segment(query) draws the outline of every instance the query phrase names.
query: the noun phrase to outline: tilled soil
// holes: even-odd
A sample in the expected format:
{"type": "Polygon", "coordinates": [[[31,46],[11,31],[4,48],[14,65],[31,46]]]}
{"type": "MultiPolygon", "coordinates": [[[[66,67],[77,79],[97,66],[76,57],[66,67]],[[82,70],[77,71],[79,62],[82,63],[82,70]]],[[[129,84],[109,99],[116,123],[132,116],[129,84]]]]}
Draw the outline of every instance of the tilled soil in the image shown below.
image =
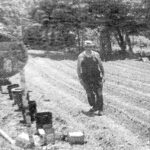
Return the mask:
{"type": "MultiPolygon", "coordinates": [[[[50,54],[46,58],[45,55],[30,56],[28,63],[25,68],[26,74],[26,81],[28,90],[32,90],[31,99],[36,101],[38,112],[45,111],[51,111],[53,114],[53,125],[56,132],[78,131],[79,130],[84,131],[86,144],[82,145],[70,145],[66,142],[56,141],[59,145],[58,149],[87,150],[146,150],[150,149],[149,144],[150,135],[149,131],[150,121],[150,100],[149,102],[150,95],[150,79],[149,75],[150,71],[150,64],[131,60],[126,60],[111,62],[103,62],[106,73],[106,81],[104,84],[104,116],[88,116],[82,113],[82,110],[86,111],[90,108],[87,102],[85,91],[79,83],[76,71],[76,60],[71,60],[61,57],[61,59],[57,59],[57,55],[55,55],[55,60],[50,54]]],[[[1,119],[0,128],[7,132],[14,140],[18,134],[26,130],[25,125],[20,123],[22,119],[21,112],[16,111],[18,106],[12,106],[13,101],[9,100],[8,95],[0,94],[0,115],[1,119]]],[[[9,149],[10,145],[0,137],[0,146],[3,149],[9,149]]],[[[19,83],[19,74],[11,78],[12,83],[19,83]]]]}

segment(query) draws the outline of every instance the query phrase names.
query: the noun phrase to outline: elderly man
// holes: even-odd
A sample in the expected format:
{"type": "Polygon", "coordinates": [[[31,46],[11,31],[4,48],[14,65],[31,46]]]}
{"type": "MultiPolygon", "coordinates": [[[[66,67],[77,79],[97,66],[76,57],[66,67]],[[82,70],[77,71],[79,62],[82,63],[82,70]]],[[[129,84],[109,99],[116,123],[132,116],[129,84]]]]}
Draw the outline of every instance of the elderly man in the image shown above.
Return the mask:
{"type": "Polygon", "coordinates": [[[81,84],[84,88],[86,91],[89,104],[91,107],[92,108],[88,111],[91,113],[98,111],[98,115],[102,115],[103,107],[103,98],[102,91],[104,79],[104,70],[100,57],[98,53],[92,50],[93,46],[94,46],[93,42],[88,40],[89,41],[85,41],[85,50],[78,56],[77,69],[77,73],[81,84]]]}

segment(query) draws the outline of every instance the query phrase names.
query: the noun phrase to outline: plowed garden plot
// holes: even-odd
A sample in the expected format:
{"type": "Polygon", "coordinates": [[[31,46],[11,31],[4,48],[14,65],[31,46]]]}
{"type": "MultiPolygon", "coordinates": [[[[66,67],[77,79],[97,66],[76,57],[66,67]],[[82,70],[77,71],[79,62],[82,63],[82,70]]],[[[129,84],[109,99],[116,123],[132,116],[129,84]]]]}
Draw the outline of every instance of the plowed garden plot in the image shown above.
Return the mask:
{"type": "MultiPolygon", "coordinates": [[[[36,100],[38,109],[38,111],[51,111],[53,114],[53,123],[56,132],[73,131],[82,130],[85,134],[85,140],[88,142],[84,145],[76,145],[70,146],[68,143],[57,141],[60,146],[59,149],[86,150],[146,150],[150,149],[149,142],[150,134],[148,130],[150,125],[150,94],[149,96],[150,88],[150,79],[149,75],[150,65],[128,60],[123,61],[109,62],[104,63],[104,67],[106,71],[106,81],[104,85],[104,116],[87,116],[81,112],[84,110],[88,110],[89,106],[87,102],[85,92],[78,80],[76,70],[76,60],[62,59],[57,60],[55,54],[55,59],[37,56],[36,57],[31,55],[27,65],[25,68],[26,72],[26,80],[28,89],[33,91],[31,94],[31,99],[36,100]]],[[[12,106],[13,102],[8,99],[8,95],[4,95],[0,94],[0,114],[1,118],[0,127],[12,137],[15,138],[20,132],[25,131],[25,126],[19,122],[22,118],[21,113],[16,111],[16,106],[12,106]]],[[[4,139],[0,139],[0,146],[4,149],[9,149],[10,147],[4,139]]],[[[19,75],[15,75],[17,76],[10,78],[13,83],[19,82],[19,75]]]]}

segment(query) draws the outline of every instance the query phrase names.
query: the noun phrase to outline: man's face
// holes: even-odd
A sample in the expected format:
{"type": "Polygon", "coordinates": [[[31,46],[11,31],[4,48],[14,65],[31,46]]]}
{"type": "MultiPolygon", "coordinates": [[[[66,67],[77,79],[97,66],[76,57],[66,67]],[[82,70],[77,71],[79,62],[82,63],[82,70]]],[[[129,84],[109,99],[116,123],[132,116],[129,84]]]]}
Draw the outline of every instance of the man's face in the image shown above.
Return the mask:
{"type": "Polygon", "coordinates": [[[93,46],[89,45],[87,46],[85,46],[85,50],[92,50],[93,48],[93,46]]]}

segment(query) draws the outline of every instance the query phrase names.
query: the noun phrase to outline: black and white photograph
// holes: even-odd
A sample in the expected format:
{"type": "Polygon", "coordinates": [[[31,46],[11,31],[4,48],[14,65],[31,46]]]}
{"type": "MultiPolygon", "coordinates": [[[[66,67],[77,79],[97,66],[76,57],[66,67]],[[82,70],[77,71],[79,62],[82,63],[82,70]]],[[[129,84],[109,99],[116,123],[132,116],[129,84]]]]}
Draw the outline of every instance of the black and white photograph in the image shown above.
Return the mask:
{"type": "Polygon", "coordinates": [[[150,150],[150,0],[0,0],[0,150],[150,150]]]}

